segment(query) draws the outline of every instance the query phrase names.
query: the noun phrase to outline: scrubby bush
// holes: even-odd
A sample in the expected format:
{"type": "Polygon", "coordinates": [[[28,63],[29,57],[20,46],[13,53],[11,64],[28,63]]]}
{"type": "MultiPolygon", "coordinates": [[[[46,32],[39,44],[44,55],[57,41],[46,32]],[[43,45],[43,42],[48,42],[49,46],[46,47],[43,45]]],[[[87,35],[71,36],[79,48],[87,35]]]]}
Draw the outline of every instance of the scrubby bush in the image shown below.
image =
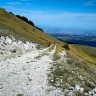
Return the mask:
{"type": "MultiPolygon", "coordinates": [[[[43,32],[45,32],[40,28],[35,26],[33,22],[29,20],[25,17],[23,16],[17,15],[15,16],[21,19],[31,25],[43,32]]],[[[9,13],[14,14],[12,12],[9,13]]],[[[33,31],[35,32],[34,29],[33,31]]]]}
{"type": "Polygon", "coordinates": [[[44,32],[43,29],[42,29],[38,27],[35,27],[38,29],[43,32],[44,32]]]}
{"type": "Polygon", "coordinates": [[[18,15],[15,16],[21,19],[26,22],[35,27],[34,23],[26,18],[26,17],[18,15]]]}
{"type": "MultiPolygon", "coordinates": [[[[45,32],[40,28],[35,26],[33,22],[29,20],[25,17],[23,16],[17,15],[15,16],[21,19],[31,25],[43,32],[45,32]]],[[[12,13],[11,12],[11,14],[12,14],[12,13]]]]}
{"type": "Polygon", "coordinates": [[[42,47],[40,45],[39,43],[36,47],[38,50],[42,47]]]}
{"type": "Polygon", "coordinates": [[[70,49],[67,43],[65,44],[63,45],[65,46],[61,46],[67,50],[71,50],[70,49]]]}
{"type": "Polygon", "coordinates": [[[25,96],[22,94],[17,94],[17,96],[25,96]]]}
{"type": "Polygon", "coordinates": [[[35,26],[33,22],[29,20],[28,22],[30,25],[35,26]]]}
{"type": "Polygon", "coordinates": [[[13,15],[15,15],[11,12],[8,12],[13,15]]]}

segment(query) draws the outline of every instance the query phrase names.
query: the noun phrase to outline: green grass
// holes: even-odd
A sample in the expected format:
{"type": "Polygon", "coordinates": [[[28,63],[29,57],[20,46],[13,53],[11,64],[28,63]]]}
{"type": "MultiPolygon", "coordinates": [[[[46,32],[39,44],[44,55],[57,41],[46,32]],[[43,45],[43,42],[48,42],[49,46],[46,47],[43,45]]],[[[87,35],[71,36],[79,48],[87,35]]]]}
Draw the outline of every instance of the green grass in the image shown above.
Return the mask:
{"type": "Polygon", "coordinates": [[[73,60],[69,60],[68,58],[67,63],[69,64],[73,64],[75,62],[73,60]]]}

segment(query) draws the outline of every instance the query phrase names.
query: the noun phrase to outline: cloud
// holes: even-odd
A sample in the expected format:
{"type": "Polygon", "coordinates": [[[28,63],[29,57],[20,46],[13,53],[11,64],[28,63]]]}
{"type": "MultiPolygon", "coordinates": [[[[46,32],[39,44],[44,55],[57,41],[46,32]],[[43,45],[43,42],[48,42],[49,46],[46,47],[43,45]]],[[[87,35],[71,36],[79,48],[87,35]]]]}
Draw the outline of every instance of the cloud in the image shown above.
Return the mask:
{"type": "Polygon", "coordinates": [[[19,0],[22,1],[30,1],[28,0],[19,0]]]}
{"type": "Polygon", "coordinates": [[[10,2],[7,4],[14,5],[18,5],[23,3],[20,2],[10,2]]]}
{"type": "MultiPolygon", "coordinates": [[[[34,4],[27,3],[15,2],[10,2],[7,4],[12,5],[18,5],[23,4],[28,5],[32,5],[34,4]]],[[[27,0],[20,0],[23,1],[29,1],[27,0]]]]}
{"type": "Polygon", "coordinates": [[[20,8],[15,8],[12,6],[1,6],[1,7],[6,9],[6,10],[10,12],[10,11],[17,15],[25,16],[26,17],[30,20],[32,20],[35,24],[39,25],[52,26],[74,26],[81,27],[79,26],[85,27],[85,26],[90,28],[91,26],[93,29],[94,25],[96,29],[96,13],[79,13],[63,12],[56,13],[55,11],[55,13],[52,11],[36,10],[30,10],[29,8],[29,10],[24,8],[24,9],[22,8],[18,9],[20,8]]]}
{"type": "Polygon", "coordinates": [[[1,6],[4,8],[8,10],[9,11],[11,11],[15,13],[16,14],[22,15],[30,17],[34,17],[36,19],[37,18],[38,19],[42,19],[40,18],[45,19],[58,19],[69,18],[82,17],[82,18],[85,17],[92,17],[96,18],[96,13],[91,14],[93,13],[76,13],[66,12],[56,13],[48,11],[40,10],[30,10],[23,8],[15,8],[11,6],[1,6]]]}
{"type": "Polygon", "coordinates": [[[54,14],[50,14],[50,12],[45,11],[47,12],[41,11],[37,10],[39,11],[33,11],[22,13],[23,16],[25,16],[31,20],[36,24],[42,25],[55,26],[77,26],[78,27],[83,26],[83,27],[88,25],[88,27],[95,26],[96,25],[95,21],[96,23],[96,14],[94,14],[88,13],[90,14],[82,13],[75,13],[65,12],[54,14]]]}
{"type": "Polygon", "coordinates": [[[62,13],[63,16],[76,17],[96,17],[96,14],[88,13],[75,13],[66,12],[62,13]]]}
{"type": "Polygon", "coordinates": [[[54,14],[50,14],[49,12],[45,11],[41,11],[37,10],[39,11],[29,11],[28,13],[24,13],[21,15],[24,15],[30,18],[31,20],[33,17],[33,20],[63,20],[67,19],[65,20],[72,19],[74,20],[76,18],[95,18],[96,20],[96,14],[92,14],[88,13],[90,14],[82,13],[75,13],[65,12],[54,14]],[[30,14],[30,15],[29,16],[29,14],[30,14]],[[34,14],[34,15],[33,16],[33,14],[34,14]],[[39,18],[38,19],[38,17],[39,17],[39,18]]]}
{"type": "Polygon", "coordinates": [[[96,1],[88,1],[84,3],[84,6],[90,6],[94,5],[94,2],[96,1]]]}
{"type": "MultiPolygon", "coordinates": [[[[66,17],[66,18],[69,17],[67,18],[71,17],[69,18],[74,17],[96,17],[96,13],[78,13],[64,12],[57,13],[55,12],[56,13],[53,12],[41,10],[30,10],[23,8],[15,8],[12,6],[1,6],[3,7],[9,11],[10,10],[14,12],[20,14],[18,13],[25,15],[23,14],[28,15],[30,16],[33,15],[35,16],[38,15],[38,17],[41,16],[45,17],[43,16],[48,17],[52,18],[51,17],[61,18],[66,17]],[[29,15],[29,14],[30,14],[31,15],[29,15]]],[[[25,3],[28,4],[30,3],[25,3]]],[[[18,4],[18,3],[17,2],[17,4],[18,4]]]]}

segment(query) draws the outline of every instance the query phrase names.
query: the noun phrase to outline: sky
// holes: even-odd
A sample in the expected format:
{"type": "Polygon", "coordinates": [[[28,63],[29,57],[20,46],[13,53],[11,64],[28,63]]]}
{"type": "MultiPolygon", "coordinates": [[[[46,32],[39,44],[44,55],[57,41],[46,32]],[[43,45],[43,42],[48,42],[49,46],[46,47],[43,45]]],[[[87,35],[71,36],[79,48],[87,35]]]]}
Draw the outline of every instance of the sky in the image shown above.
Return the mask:
{"type": "Polygon", "coordinates": [[[15,14],[15,15],[19,15],[27,17],[27,18],[35,23],[35,25],[37,25],[49,27],[56,27],[61,28],[59,27],[65,28],[63,27],[73,28],[71,27],[78,28],[95,29],[96,29],[96,0],[0,0],[0,6],[1,8],[5,8],[6,10],[15,14]]]}

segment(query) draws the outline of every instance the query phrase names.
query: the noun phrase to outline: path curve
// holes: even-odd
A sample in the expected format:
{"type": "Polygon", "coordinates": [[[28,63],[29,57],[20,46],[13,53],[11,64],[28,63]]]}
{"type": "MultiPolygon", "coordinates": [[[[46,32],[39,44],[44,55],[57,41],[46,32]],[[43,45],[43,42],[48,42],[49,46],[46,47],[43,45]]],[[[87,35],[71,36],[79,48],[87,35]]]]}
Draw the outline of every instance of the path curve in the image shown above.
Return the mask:
{"type": "MultiPolygon", "coordinates": [[[[24,94],[24,96],[64,96],[62,92],[59,90],[51,86],[48,86],[48,80],[47,76],[50,65],[51,61],[52,63],[52,58],[49,58],[54,54],[56,49],[56,44],[54,48],[51,52],[47,52],[48,48],[40,51],[33,51],[29,53],[28,53],[25,55],[20,56],[22,57],[12,58],[5,61],[1,61],[0,64],[0,96],[16,96],[18,94],[24,94]],[[42,52],[46,52],[46,54],[45,55],[40,57],[39,59],[34,57],[39,56],[39,54],[42,54],[42,52]]],[[[51,47],[53,46],[52,44],[51,47]]]]}

